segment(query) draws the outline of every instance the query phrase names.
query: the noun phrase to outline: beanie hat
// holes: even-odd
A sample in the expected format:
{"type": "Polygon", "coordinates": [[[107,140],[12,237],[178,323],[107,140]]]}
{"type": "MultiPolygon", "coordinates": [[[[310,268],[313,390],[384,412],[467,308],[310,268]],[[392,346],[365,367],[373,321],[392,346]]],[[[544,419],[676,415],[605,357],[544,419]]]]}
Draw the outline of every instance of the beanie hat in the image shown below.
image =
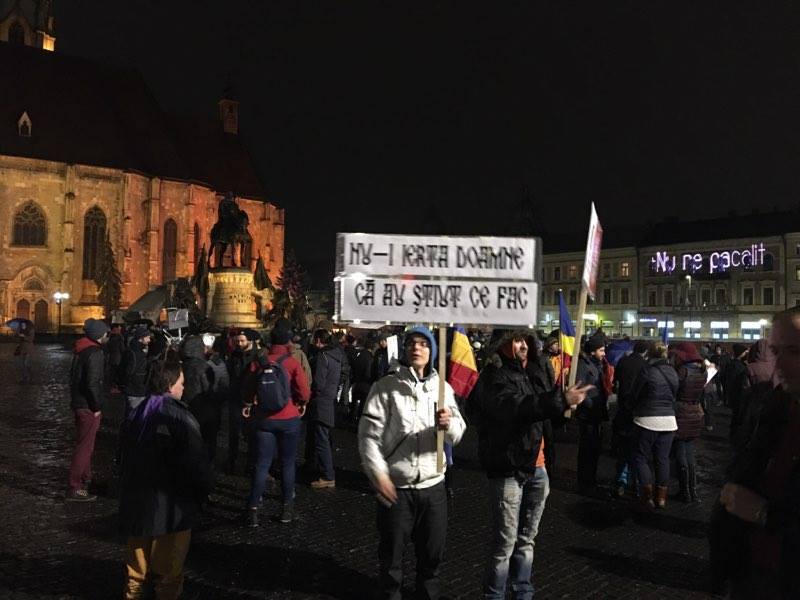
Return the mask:
{"type": "Polygon", "coordinates": [[[248,328],[241,331],[240,335],[244,335],[248,341],[257,341],[261,339],[260,334],[253,329],[248,328]]]}
{"type": "Polygon", "coordinates": [[[437,345],[434,337],[431,331],[426,326],[416,326],[406,331],[403,341],[404,348],[411,336],[416,335],[425,337],[429,343],[431,352],[429,366],[434,366],[437,356],[437,345]]]}
{"type": "Polygon", "coordinates": [[[102,320],[90,318],[84,322],[84,330],[87,337],[95,341],[99,341],[105,334],[109,332],[109,326],[102,320]]]}
{"type": "Polygon", "coordinates": [[[134,328],[132,334],[131,339],[139,340],[145,337],[151,336],[151,333],[148,327],[143,325],[139,325],[134,328]]]}
{"type": "Polygon", "coordinates": [[[739,343],[735,343],[732,348],[733,348],[734,359],[740,356],[749,349],[747,345],[739,343]]]}
{"type": "Polygon", "coordinates": [[[670,346],[670,351],[679,359],[681,363],[701,362],[702,358],[694,344],[690,342],[681,342],[670,346]]]}
{"type": "Polygon", "coordinates": [[[594,335],[586,340],[585,345],[585,350],[587,353],[591,353],[605,346],[604,336],[600,335],[594,335]]]}

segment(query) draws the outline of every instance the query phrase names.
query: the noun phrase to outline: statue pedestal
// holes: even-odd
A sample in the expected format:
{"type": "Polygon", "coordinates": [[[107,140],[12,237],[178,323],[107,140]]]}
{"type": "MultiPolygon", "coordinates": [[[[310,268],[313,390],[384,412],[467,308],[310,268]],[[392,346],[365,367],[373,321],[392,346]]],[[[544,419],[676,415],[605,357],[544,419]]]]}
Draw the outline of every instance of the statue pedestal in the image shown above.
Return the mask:
{"type": "Polygon", "coordinates": [[[234,268],[225,268],[217,270],[212,270],[208,276],[209,287],[208,296],[207,317],[218,325],[225,327],[259,328],[263,326],[262,322],[256,318],[256,311],[253,295],[255,291],[252,273],[246,269],[234,268]]]}

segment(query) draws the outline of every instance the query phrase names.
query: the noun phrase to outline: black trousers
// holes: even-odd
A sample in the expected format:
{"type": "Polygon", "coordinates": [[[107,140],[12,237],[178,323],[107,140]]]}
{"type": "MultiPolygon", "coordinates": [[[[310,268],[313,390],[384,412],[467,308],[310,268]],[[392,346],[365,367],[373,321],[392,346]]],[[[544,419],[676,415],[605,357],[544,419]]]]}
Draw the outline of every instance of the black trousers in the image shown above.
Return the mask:
{"type": "Polygon", "coordinates": [[[403,553],[409,539],[414,542],[416,559],[416,597],[425,600],[437,600],[439,596],[438,571],[443,558],[446,540],[447,516],[447,500],[444,482],[424,489],[397,489],[398,501],[389,508],[378,502],[377,509],[377,524],[380,538],[378,550],[379,558],[379,598],[386,600],[400,600],[403,577],[402,568],[403,553]]]}
{"type": "Polygon", "coordinates": [[[602,449],[602,426],[598,423],[580,422],[579,427],[579,444],[577,460],[577,479],[580,486],[595,486],[597,482],[596,474],[602,449]]]}

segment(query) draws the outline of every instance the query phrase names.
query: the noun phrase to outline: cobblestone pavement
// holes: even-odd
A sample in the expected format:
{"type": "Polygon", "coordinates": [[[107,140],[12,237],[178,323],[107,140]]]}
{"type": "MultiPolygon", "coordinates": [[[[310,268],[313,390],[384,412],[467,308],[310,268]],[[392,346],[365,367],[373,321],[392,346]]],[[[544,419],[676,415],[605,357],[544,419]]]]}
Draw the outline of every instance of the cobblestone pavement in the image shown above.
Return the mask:
{"type": "MultiPolygon", "coordinates": [[[[121,400],[113,401],[105,412],[95,455],[96,479],[106,491],[94,505],[67,504],[63,500],[74,431],[68,400],[69,352],[56,345],[36,345],[35,384],[18,385],[11,344],[0,344],[0,372],[4,381],[0,398],[0,596],[4,598],[118,598],[123,584],[122,541],[116,533],[116,502],[111,467],[121,400]]],[[[287,527],[267,521],[257,530],[242,529],[236,522],[249,484],[243,477],[220,476],[202,526],[195,530],[187,565],[186,598],[326,598],[357,599],[369,597],[375,581],[377,537],[374,524],[374,498],[358,468],[354,431],[336,430],[337,489],[314,492],[303,482],[297,489],[298,520],[287,527]]],[[[672,502],[666,511],[652,516],[634,516],[630,500],[590,500],[573,493],[576,445],[569,429],[558,446],[559,466],[537,540],[535,564],[536,598],[706,598],[703,573],[707,563],[706,521],[728,455],[725,414],[718,414],[716,431],[703,437],[698,450],[704,501],[696,506],[672,502]]],[[[450,515],[446,561],[441,572],[448,598],[478,599],[486,541],[489,536],[485,477],[477,465],[474,432],[469,432],[456,451],[456,494],[450,515]]],[[[277,489],[271,489],[264,505],[267,513],[278,509],[277,489]]],[[[603,456],[600,473],[609,479],[613,466],[611,457],[603,456]]],[[[412,548],[406,561],[406,584],[413,586],[412,548]]]]}

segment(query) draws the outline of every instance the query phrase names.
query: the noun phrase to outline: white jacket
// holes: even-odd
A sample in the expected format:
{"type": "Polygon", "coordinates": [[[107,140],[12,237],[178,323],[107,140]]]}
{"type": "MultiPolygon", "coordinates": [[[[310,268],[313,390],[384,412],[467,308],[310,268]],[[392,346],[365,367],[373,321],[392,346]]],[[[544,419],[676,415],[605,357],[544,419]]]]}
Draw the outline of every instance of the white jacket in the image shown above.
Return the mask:
{"type": "MultiPolygon", "coordinates": [[[[373,484],[379,474],[388,474],[396,488],[424,488],[433,486],[443,480],[444,476],[436,471],[436,439],[435,412],[439,389],[439,377],[435,369],[421,381],[409,367],[401,366],[398,370],[383,377],[372,386],[365,404],[358,432],[359,450],[364,471],[373,484]]],[[[449,426],[445,433],[445,441],[452,444],[458,444],[466,427],[455,400],[452,388],[445,382],[445,403],[452,413],[449,426]]]]}

